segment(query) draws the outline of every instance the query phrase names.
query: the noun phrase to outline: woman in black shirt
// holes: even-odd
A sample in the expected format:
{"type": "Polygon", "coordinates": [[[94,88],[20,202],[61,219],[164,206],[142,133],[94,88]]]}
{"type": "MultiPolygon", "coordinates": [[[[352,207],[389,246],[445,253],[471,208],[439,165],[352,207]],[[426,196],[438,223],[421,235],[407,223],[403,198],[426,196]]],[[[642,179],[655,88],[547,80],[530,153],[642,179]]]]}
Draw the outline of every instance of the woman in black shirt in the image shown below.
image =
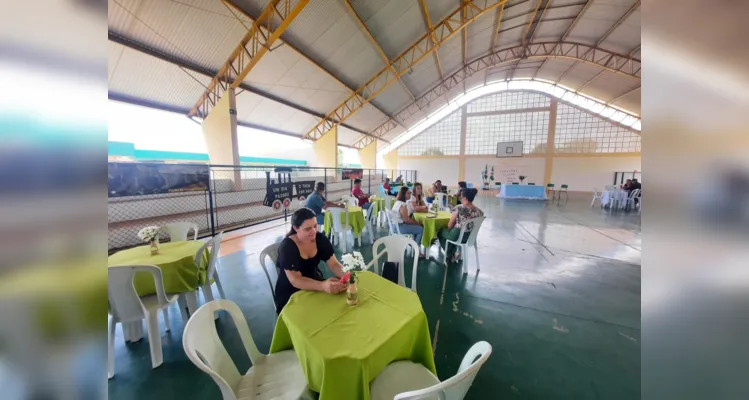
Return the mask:
{"type": "Polygon", "coordinates": [[[278,277],[275,290],[275,298],[277,313],[280,313],[292,294],[300,290],[323,291],[333,294],[344,291],[347,287],[336,278],[323,279],[319,266],[320,261],[324,261],[335,276],[340,278],[343,274],[342,266],[336,258],[331,243],[323,234],[318,232],[315,212],[308,208],[300,208],[292,216],[292,228],[280,245],[278,251],[278,266],[282,271],[278,277]]]}

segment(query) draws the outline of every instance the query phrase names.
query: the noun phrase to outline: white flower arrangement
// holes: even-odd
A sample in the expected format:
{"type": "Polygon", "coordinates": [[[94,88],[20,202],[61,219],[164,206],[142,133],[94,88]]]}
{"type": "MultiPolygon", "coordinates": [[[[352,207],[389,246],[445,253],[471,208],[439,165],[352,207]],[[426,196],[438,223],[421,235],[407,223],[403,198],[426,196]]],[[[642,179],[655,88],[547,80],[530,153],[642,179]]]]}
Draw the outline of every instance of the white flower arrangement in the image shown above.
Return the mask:
{"type": "Polygon", "coordinates": [[[356,272],[366,270],[367,266],[360,251],[347,254],[343,255],[341,261],[342,261],[343,271],[345,272],[344,277],[348,276],[348,278],[343,280],[352,283],[356,283],[357,279],[356,272]]]}
{"type": "Polygon", "coordinates": [[[138,233],[138,237],[145,242],[150,242],[156,239],[159,233],[160,227],[156,226],[150,226],[141,229],[138,233]]]}

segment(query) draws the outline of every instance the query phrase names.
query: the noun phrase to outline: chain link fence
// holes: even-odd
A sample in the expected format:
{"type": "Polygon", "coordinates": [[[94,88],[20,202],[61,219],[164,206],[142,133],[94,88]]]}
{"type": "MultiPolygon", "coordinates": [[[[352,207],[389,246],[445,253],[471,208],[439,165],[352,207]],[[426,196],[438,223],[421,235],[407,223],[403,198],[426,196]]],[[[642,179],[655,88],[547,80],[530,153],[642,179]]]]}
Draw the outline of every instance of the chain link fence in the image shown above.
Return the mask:
{"type": "MultiPolygon", "coordinates": [[[[238,229],[286,217],[305,204],[306,197],[313,191],[317,181],[326,184],[326,196],[329,201],[337,201],[352,191],[354,179],[343,179],[344,172],[357,176],[361,175],[363,190],[368,193],[378,193],[385,178],[394,180],[401,175],[404,182],[415,182],[417,178],[416,171],[375,169],[255,166],[210,166],[209,190],[186,192],[114,197],[108,198],[108,246],[110,254],[121,249],[143,244],[137,236],[138,231],[144,227],[153,225],[160,226],[179,221],[194,222],[199,228],[199,237],[214,235],[219,232],[238,229]]],[[[168,236],[162,232],[160,242],[168,242],[168,236]]]]}

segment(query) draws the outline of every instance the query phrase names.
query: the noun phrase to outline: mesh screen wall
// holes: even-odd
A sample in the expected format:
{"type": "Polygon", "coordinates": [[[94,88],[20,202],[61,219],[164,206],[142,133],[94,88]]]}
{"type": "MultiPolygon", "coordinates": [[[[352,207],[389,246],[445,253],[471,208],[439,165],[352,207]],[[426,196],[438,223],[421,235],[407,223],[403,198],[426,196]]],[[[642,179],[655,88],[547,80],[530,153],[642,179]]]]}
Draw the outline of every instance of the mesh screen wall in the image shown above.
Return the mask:
{"type": "Polygon", "coordinates": [[[397,150],[398,156],[419,156],[442,155],[458,155],[460,152],[460,144],[461,122],[462,110],[459,109],[446,117],[434,125],[430,127],[397,150]]]}

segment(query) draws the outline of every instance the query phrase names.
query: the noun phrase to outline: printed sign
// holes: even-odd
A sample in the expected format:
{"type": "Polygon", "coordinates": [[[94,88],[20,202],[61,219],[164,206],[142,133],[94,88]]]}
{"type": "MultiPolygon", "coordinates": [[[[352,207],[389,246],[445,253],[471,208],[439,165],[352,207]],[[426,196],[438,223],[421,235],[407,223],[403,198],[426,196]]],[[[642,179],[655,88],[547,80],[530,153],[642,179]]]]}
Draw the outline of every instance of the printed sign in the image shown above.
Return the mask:
{"type": "Polygon", "coordinates": [[[343,180],[354,179],[361,179],[363,176],[363,169],[342,169],[342,178],[343,180]]]}
{"type": "Polygon", "coordinates": [[[192,191],[208,191],[210,178],[208,165],[149,164],[143,163],[126,163],[108,163],[108,197],[115,197],[131,196],[192,191]]]}
{"type": "Polygon", "coordinates": [[[273,172],[277,174],[277,179],[271,179],[271,172],[266,170],[266,194],[263,203],[265,206],[274,208],[276,210],[280,210],[282,206],[287,209],[290,205],[293,197],[302,202],[314,191],[315,181],[302,181],[294,183],[291,179],[291,169],[287,167],[275,168],[273,172]]]}

